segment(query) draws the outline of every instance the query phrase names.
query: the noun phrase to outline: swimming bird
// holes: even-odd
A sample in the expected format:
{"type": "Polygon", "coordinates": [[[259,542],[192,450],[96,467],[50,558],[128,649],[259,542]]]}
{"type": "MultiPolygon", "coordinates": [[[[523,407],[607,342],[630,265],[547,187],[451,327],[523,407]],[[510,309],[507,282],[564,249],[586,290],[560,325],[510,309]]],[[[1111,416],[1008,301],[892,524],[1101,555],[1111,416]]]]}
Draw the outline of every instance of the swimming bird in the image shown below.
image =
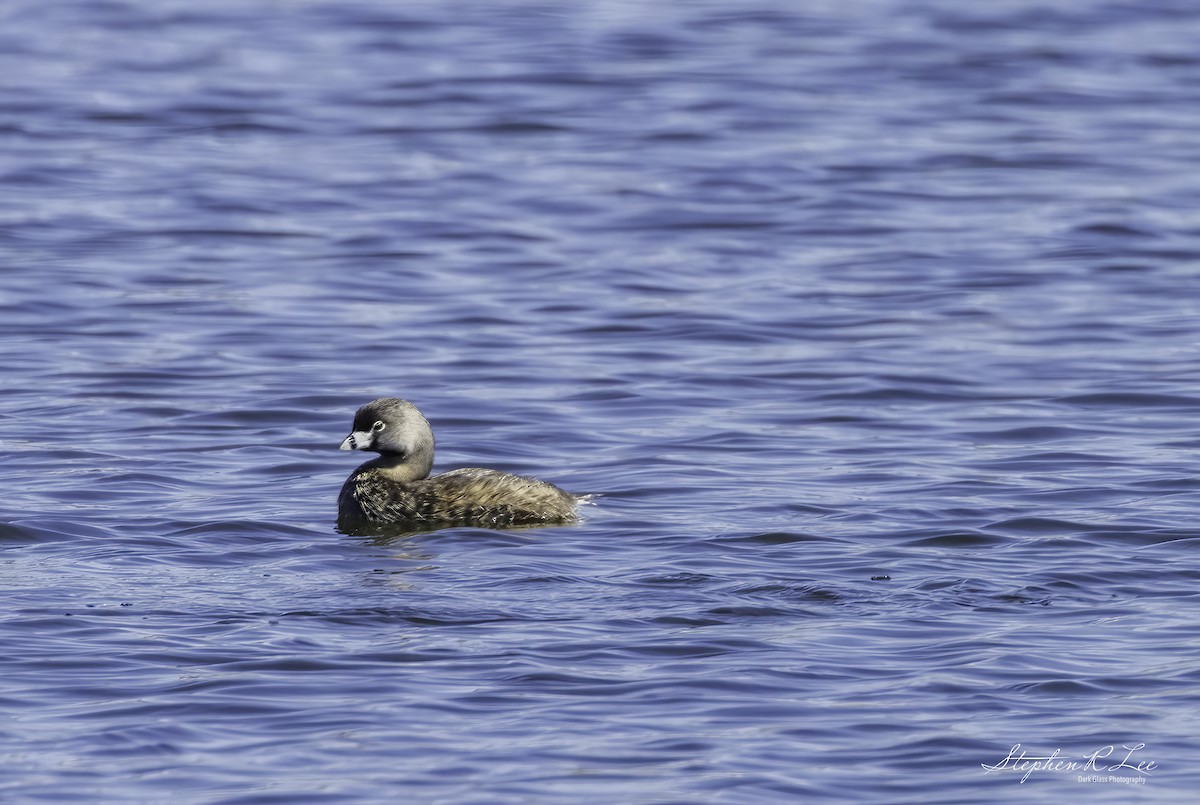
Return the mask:
{"type": "Polygon", "coordinates": [[[413,404],[400,398],[380,398],[360,407],[355,415],[351,432],[340,445],[341,450],[375,451],[381,455],[357,467],[344,484],[338,498],[338,527],[348,533],[362,532],[382,526],[398,526],[420,531],[454,524],[500,528],[511,526],[562,524],[577,521],[576,506],[582,499],[544,481],[488,469],[472,468],[457,469],[430,477],[435,444],[431,425],[413,404]]]}

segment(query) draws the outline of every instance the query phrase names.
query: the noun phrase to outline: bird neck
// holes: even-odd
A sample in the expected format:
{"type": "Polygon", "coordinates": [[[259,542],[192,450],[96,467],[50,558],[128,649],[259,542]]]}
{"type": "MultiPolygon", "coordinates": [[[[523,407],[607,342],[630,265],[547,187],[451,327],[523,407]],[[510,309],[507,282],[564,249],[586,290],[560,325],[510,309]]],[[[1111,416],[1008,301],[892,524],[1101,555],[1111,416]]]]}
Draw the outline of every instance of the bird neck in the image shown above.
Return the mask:
{"type": "Polygon", "coordinates": [[[379,457],[368,462],[365,466],[376,470],[389,479],[396,482],[405,483],[427,478],[432,468],[432,459],[419,454],[407,455],[399,453],[386,452],[381,453],[379,457]]]}

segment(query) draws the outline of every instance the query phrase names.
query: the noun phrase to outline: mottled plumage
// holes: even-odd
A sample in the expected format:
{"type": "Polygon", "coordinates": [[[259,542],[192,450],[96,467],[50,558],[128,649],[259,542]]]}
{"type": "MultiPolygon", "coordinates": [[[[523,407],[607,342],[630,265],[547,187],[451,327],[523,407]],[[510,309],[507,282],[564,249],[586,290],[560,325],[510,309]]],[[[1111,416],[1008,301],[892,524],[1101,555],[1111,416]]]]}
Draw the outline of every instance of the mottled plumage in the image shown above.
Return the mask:
{"type": "Polygon", "coordinates": [[[381,398],[361,407],[356,414],[351,435],[342,442],[342,449],[372,450],[381,455],[357,468],[347,479],[339,496],[339,528],[354,533],[389,525],[417,530],[458,524],[498,528],[513,526],[568,523],[577,519],[576,506],[580,499],[547,482],[488,469],[466,468],[428,477],[433,464],[434,438],[428,423],[412,403],[395,398],[381,398]]]}

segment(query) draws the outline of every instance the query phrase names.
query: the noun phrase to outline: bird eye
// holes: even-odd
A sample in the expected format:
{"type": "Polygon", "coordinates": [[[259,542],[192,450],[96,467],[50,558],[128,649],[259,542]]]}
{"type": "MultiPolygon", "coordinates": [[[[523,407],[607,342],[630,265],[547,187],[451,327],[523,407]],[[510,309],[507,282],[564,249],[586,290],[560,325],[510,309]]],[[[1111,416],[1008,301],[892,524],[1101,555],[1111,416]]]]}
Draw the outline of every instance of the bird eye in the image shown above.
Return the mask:
{"type": "Polygon", "coordinates": [[[372,432],[378,432],[383,430],[386,426],[384,422],[380,421],[376,421],[372,427],[372,432]]]}

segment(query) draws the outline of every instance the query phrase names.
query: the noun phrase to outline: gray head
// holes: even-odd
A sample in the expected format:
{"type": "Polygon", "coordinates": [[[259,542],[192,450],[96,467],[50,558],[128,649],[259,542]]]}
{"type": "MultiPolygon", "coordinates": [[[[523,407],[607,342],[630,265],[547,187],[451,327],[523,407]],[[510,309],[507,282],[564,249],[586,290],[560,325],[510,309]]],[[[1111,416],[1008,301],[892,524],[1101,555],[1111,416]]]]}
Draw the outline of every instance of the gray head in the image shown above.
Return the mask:
{"type": "Polygon", "coordinates": [[[359,408],[354,418],[351,434],[341,443],[340,449],[379,452],[383,458],[406,466],[410,470],[405,474],[414,479],[426,478],[432,468],[434,451],[434,436],[428,422],[412,403],[398,398],[380,398],[359,408]]]}

